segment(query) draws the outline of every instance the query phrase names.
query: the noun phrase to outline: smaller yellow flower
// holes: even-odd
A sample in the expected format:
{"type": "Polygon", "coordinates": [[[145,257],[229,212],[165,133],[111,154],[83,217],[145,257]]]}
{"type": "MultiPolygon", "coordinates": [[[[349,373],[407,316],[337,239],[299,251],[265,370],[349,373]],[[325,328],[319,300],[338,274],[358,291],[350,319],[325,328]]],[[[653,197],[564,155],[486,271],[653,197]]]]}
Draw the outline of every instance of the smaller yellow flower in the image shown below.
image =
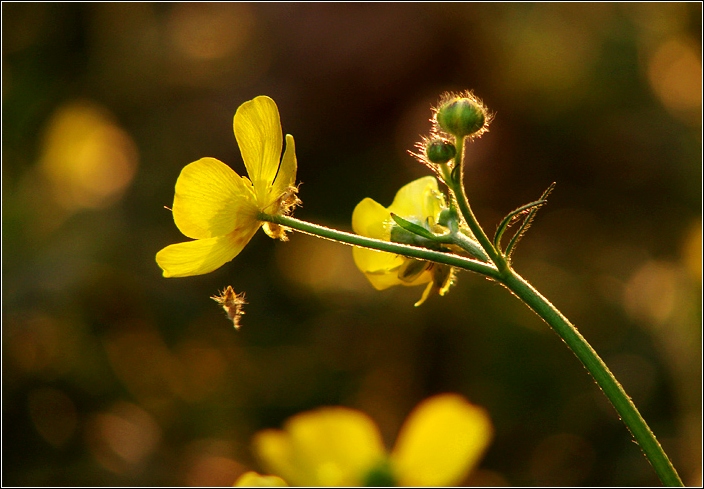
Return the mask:
{"type": "Polygon", "coordinates": [[[271,97],[259,96],[241,105],[234,116],[234,131],[249,178],[240,176],[228,166],[214,158],[203,158],[184,167],[176,182],[173,210],[174,221],[181,232],[194,240],[168,246],[157,253],[156,260],[165,277],[182,277],[209,273],[236,257],[261,226],[271,238],[285,239],[285,230],[275,224],[260,221],[257,215],[261,212],[271,215],[287,215],[300,202],[296,196],[295,178],[297,166],[294,140],[291,135],[286,135],[286,149],[281,159],[282,133],[278,109],[271,97]]]}
{"type": "MultiPolygon", "coordinates": [[[[398,228],[391,216],[391,212],[404,219],[434,232],[443,232],[437,223],[442,210],[446,208],[445,197],[439,190],[436,177],[428,176],[416,180],[402,187],[397,193],[391,205],[387,208],[370,198],[365,198],[354,209],[352,219],[353,230],[360,235],[381,240],[391,241],[393,228],[398,228]]],[[[353,251],[354,262],[378,291],[396,285],[414,286],[428,283],[421,299],[414,305],[418,306],[424,302],[432,291],[437,290],[442,296],[446,293],[454,277],[453,270],[449,267],[398,255],[391,253],[355,247],[353,251]]]]}
{"type": "Polygon", "coordinates": [[[492,425],[484,409],[471,404],[457,394],[441,394],[425,400],[414,409],[403,426],[391,454],[386,454],[378,428],[369,417],[358,411],[342,407],[327,407],[302,413],[292,417],[285,423],[284,430],[265,430],[255,435],[254,447],[266,468],[293,486],[350,486],[373,485],[426,486],[451,486],[462,482],[479,461],[489,444],[493,435],[492,425]]]}

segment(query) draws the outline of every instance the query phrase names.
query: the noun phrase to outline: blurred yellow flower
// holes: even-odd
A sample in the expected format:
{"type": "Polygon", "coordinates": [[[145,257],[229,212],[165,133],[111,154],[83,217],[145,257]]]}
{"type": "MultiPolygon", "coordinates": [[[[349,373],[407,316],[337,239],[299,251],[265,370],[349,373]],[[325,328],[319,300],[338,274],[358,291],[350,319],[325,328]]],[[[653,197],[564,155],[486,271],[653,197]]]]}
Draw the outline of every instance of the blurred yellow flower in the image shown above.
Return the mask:
{"type": "Polygon", "coordinates": [[[254,436],[254,448],[266,468],[293,486],[452,486],[462,482],[479,461],[491,441],[493,430],[490,420],[484,409],[471,404],[457,394],[442,394],[427,399],[416,407],[402,427],[393,450],[387,454],[377,427],[367,415],[358,411],[342,407],[326,407],[302,413],[292,417],[285,423],[284,430],[265,430],[254,436]]]}
{"type": "Polygon", "coordinates": [[[286,135],[286,148],[282,159],[281,154],[283,143],[278,107],[270,97],[260,96],[241,104],[234,117],[234,131],[249,178],[241,177],[228,166],[214,158],[203,158],[184,167],[176,182],[173,210],[174,221],[181,232],[194,240],[167,246],[156,254],[156,261],[163,270],[164,277],[182,277],[210,273],[238,255],[261,225],[271,238],[285,239],[284,229],[277,225],[260,221],[257,216],[261,212],[272,215],[287,215],[300,202],[296,196],[295,178],[297,166],[294,140],[291,135],[286,135]]]}
{"type": "MultiPolygon", "coordinates": [[[[402,187],[397,193],[391,205],[387,209],[369,197],[365,198],[354,209],[352,219],[353,230],[359,235],[391,242],[393,228],[399,229],[390,214],[393,213],[412,223],[425,227],[428,231],[443,232],[437,224],[441,211],[446,208],[444,195],[439,191],[436,177],[428,176],[416,180],[402,187]]],[[[415,305],[421,305],[433,290],[438,290],[440,295],[444,295],[452,282],[453,272],[450,267],[423,261],[390,253],[363,248],[353,247],[354,262],[378,291],[396,285],[414,286],[424,284],[428,284],[421,298],[415,305]]]]}
{"type": "Polygon", "coordinates": [[[277,476],[265,475],[261,475],[253,471],[248,471],[239,477],[232,487],[286,487],[288,486],[284,480],[277,476]]]}

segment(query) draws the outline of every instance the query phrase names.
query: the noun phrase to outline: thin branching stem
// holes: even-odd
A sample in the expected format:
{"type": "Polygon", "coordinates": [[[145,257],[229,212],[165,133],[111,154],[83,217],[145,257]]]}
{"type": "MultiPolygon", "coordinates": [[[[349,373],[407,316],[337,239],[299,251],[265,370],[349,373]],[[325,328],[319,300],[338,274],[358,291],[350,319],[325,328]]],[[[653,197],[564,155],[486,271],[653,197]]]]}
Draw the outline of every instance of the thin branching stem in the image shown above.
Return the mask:
{"type": "MultiPolygon", "coordinates": [[[[545,321],[563,340],[568,347],[580,360],[609,400],[655,470],[662,483],[668,486],[682,486],[683,484],[673,465],[635,405],[616,378],[596,352],[573,324],[550,302],[517,273],[513,270],[507,258],[522,234],[529,225],[538,207],[532,203],[530,213],[510,242],[504,254],[490,242],[473,213],[467,200],[461,176],[463,161],[462,143],[458,141],[456,165],[460,165],[460,178],[450,180],[448,184],[456,198],[458,207],[468,225],[484,248],[499,271],[499,281],[545,321]]],[[[542,195],[540,201],[544,201],[554,186],[553,183],[542,195]]]]}
{"type": "Polygon", "coordinates": [[[684,486],[681,479],[655,436],[631,399],[600,357],[572,323],[548,300],[518,274],[509,268],[510,273],[503,274],[500,282],[510,290],[549,325],[560,337],[586,368],[611,403],[655,470],[662,483],[667,486],[684,486]]]}
{"type": "Polygon", "coordinates": [[[448,265],[481,274],[493,279],[499,279],[499,271],[491,264],[450,253],[431,250],[425,248],[375,239],[337,230],[287,216],[261,214],[257,217],[261,220],[279,224],[304,233],[350,245],[363,247],[448,265]]]}
{"type": "Polygon", "coordinates": [[[463,181],[463,174],[464,138],[456,138],[456,145],[455,168],[459,169],[458,175],[454,178],[450,178],[445,181],[455,198],[456,203],[459,210],[466,223],[490,259],[496,266],[498,270],[503,271],[507,266],[506,261],[489,239],[483,229],[479,224],[470,206],[464,191],[463,181]]]}
{"type": "MultiPolygon", "coordinates": [[[[258,218],[309,234],[343,243],[444,264],[481,274],[502,284],[520,299],[553,329],[583,364],[611,403],[655,470],[662,483],[668,486],[683,486],[681,479],[653,433],[631,399],[600,357],[578,330],[548,299],[543,296],[512,268],[504,256],[491,242],[476,219],[467,200],[462,183],[460,166],[459,178],[447,178],[446,183],[455,197],[456,203],[465,221],[484,250],[485,255],[471,239],[460,240],[453,243],[469,252],[491,261],[487,263],[448,252],[436,251],[420,247],[369,238],[329,228],[286,216],[259,214],[258,218]]],[[[457,148],[458,158],[455,164],[462,165],[462,143],[457,148]]]]}

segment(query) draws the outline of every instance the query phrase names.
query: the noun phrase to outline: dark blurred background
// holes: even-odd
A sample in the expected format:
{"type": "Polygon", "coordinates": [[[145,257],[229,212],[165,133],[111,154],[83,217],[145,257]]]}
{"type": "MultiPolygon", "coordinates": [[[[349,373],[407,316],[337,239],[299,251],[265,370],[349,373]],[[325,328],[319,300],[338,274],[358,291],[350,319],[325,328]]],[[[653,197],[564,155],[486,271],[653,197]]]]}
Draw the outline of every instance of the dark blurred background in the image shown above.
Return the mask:
{"type": "Polygon", "coordinates": [[[473,89],[496,115],[488,133],[468,147],[467,191],[480,222],[490,234],[506,212],[536,198],[554,180],[557,189],[514,255],[516,268],[575,322],[632,396],[687,484],[701,485],[701,246],[702,232],[701,3],[498,4],[282,4],[2,3],[2,17],[3,485],[229,485],[246,469],[260,469],[248,443],[253,433],[309,408],[340,404],[363,410],[375,419],[390,447],[404,418],[419,401],[437,392],[458,392],[490,411],[497,435],[479,469],[465,483],[472,485],[659,485],[657,477],[591,378],[553,332],[508,292],[478,276],[463,272],[450,294],[414,308],[423,288],[373,289],[354,266],[349,247],[298,234],[281,244],[259,232],[239,257],[214,273],[194,278],[164,279],[153,258],[157,250],[183,239],[169,212],[177,175],[188,162],[211,155],[245,172],[232,131],[232,115],[241,103],[263,93],[278,102],[284,131],[296,137],[303,205],[296,217],[349,230],[353,206],[367,195],[388,206],[399,187],[429,172],[406,152],[430,129],[430,108],[445,90],[473,89]],[[229,284],[249,301],[238,333],[210,297],[229,284]]]}

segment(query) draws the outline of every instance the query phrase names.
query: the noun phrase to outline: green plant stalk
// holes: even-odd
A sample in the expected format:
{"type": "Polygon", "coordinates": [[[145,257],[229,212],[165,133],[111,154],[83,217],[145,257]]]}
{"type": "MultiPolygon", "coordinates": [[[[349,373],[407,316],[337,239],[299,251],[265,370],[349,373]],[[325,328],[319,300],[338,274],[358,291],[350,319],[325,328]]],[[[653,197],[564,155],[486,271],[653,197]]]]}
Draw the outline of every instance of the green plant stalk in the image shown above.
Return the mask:
{"type": "Polygon", "coordinates": [[[438,238],[437,241],[443,243],[455,244],[463,249],[471,255],[488,262],[489,258],[481,247],[472,239],[461,232],[455,232],[446,237],[442,237],[438,238]]]}
{"type": "Polygon", "coordinates": [[[662,483],[667,486],[683,486],[683,483],[668,457],[631,399],[600,357],[572,323],[547,299],[543,296],[524,279],[509,267],[508,273],[504,273],[499,281],[527,305],[557,333],[582,363],[605,394],[655,470],[662,483]]]}
{"type": "Polygon", "coordinates": [[[501,254],[497,252],[493,245],[482,228],[479,224],[470,207],[464,191],[463,180],[463,168],[464,138],[455,137],[456,145],[455,167],[459,167],[459,174],[457,179],[449,178],[445,179],[446,184],[455,198],[455,201],[468,226],[486,253],[496,265],[499,271],[502,272],[508,268],[508,264],[501,254]]]}
{"type": "MultiPolygon", "coordinates": [[[[505,262],[501,256],[504,270],[500,270],[492,265],[450,253],[445,253],[414,246],[373,239],[329,228],[286,216],[259,213],[259,219],[288,227],[304,233],[355,246],[359,246],[435,262],[445,264],[484,275],[502,284],[512,292],[552,328],[563,340],[587,369],[612,404],[651,464],[664,485],[669,486],[684,486],[680,478],[666,454],[631,399],[600,357],[572,323],[547,299],[543,296],[505,262]]],[[[457,201],[462,211],[469,205],[462,206],[461,202],[466,201],[463,191],[457,201]]],[[[482,231],[490,250],[496,255],[497,253],[482,231]]],[[[475,219],[474,224],[481,230],[475,219]]],[[[471,218],[467,220],[471,228],[471,218]]]]}
{"type": "MultiPolygon", "coordinates": [[[[473,213],[465,194],[462,176],[463,162],[463,140],[458,139],[455,164],[460,166],[459,178],[446,182],[456,198],[458,207],[468,225],[499,271],[500,276],[498,281],[516,295],[557,333],[590,373],[611,403],[655,470],[662,483],[667,486],[684,486],[677,472],[655,436],[631,399],[600,357],[578,330],[553,304],[513,270],[505,256],[491,243],[473,213]]],[[[516,235],[506,250],[514,246],[516,235]]]]}
{"type": "Polygon", "coordinates": [[[341,231],[297,219],[293,217],[260,213],[258,219],[282,225],[304,233],[354,246],[358,246],[439,263],[475,272],[496,280],[500,278],[499,272],[493,265],[454,254],[431,250],[425,248],[375,239],[341,231]]]}

